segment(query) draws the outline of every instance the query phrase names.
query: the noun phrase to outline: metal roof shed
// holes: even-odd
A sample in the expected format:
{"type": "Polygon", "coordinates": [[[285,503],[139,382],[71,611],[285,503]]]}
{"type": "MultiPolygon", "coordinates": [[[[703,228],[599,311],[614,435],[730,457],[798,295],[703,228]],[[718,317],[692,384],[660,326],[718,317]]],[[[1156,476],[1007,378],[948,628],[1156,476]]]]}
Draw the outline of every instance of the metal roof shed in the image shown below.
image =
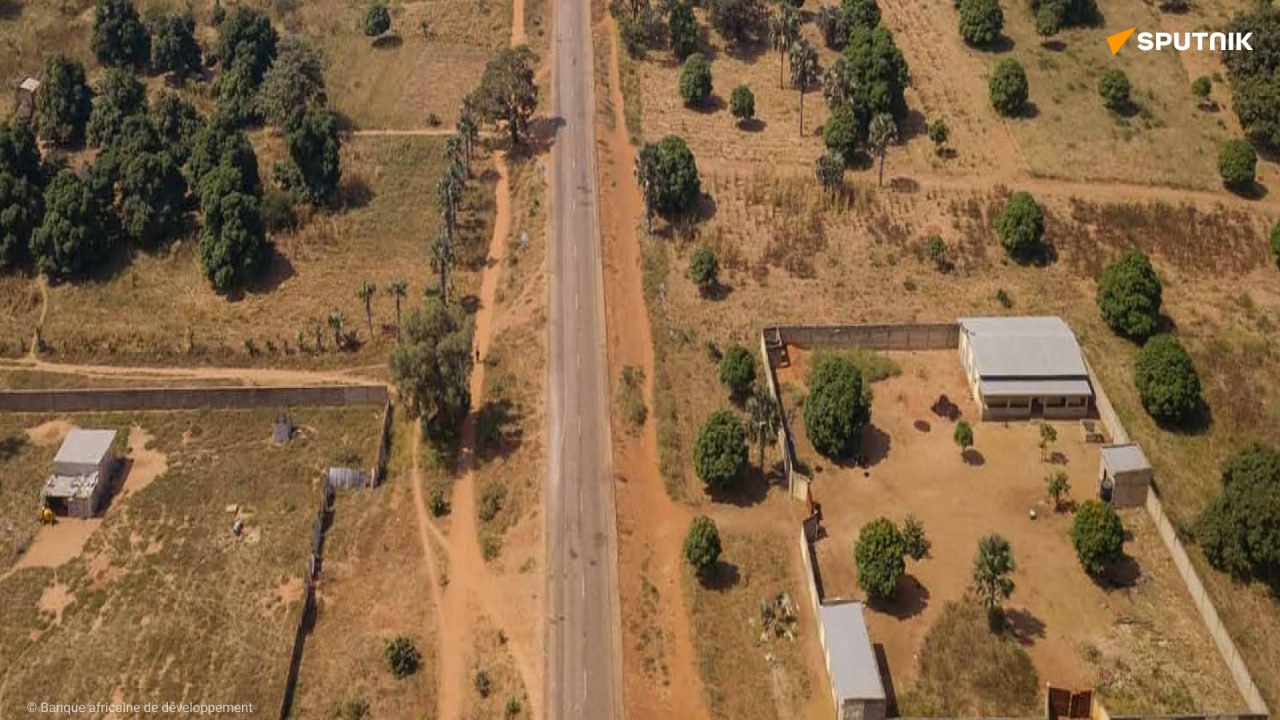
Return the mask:
{"type": "Polygon", "coordinates": [[[819,628],[835,706],[839,720],[883,720],[886,712],[886,699],[875,655],[865,623],[862,602],[840,602],[818,606],[819,628]]]}
{"type": "Polygon", "coordinates": [[[1087,415],[1093,393],[1083,355],[1073,332],[1060,317],[979,317],[960,319],[960,355],[973,395],[982,407],[984,419],[1007,419],[1040,415],[1049,418],[1083,417],[1087,415]]]}
{"type": "Polygon", "coordinates": [[[95,472],[101,473],[105,478],[109,473],[108,463],[111,457],[111,448],[117,433],[113,430],[71,429],[54,458],[52,471],[54,475],[75,476],[88,476],[95,472]]]}
{"type": "Polygon", "coordinates": [[[1135,442],[1103,446],[1100,452],[1101,458],[1099,478],[1099,494],[1117,507],[1141,506],[1145,504],[1153,474],[1151,467],[1141,448],[1135,442]]]}

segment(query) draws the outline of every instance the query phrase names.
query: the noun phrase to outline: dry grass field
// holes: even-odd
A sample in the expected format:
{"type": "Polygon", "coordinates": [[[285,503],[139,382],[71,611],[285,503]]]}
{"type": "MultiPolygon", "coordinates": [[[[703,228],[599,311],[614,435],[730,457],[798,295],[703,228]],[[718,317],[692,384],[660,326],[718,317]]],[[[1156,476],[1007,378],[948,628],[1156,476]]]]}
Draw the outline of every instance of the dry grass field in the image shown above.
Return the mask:
{"type": "Polygon", "coordinates": [[[63,418],[11,415],[0,418],[7,447],[17,449],[4,457],[3,522],[19,531],[4,538],[30,536],[39,489],[56,445],[70,425],[115,427],[126,446],[124,480],[105,513],[95,520],[66,519],[36,532],[24,554],[0,578],[5,620],[0,625],[0,668],[4,707],[16,713],[27,701],[169,701],[254,703],[255,712],[272,712],[278,705],[298,615],[311,526],[319,502],[321,469],[336,462],[372,462],[380,408],[370,406],[338,410],[310,409],[294,412],[299,433],[286,447],[271,442],[272,410],[73,415],[63,418]],[[236,538],[227,506],[235,504],[245,530],[236,538]]]}

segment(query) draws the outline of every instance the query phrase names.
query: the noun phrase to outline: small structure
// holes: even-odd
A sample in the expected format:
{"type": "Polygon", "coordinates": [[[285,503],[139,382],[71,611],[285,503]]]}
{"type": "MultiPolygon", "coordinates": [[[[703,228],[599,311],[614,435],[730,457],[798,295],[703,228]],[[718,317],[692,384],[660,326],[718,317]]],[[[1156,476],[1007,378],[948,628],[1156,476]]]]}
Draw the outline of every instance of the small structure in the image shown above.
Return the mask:
{"type": "Polygon", "coordinates": [[[1134,443],[1104,445],[1100,452],[1099,497],[1117,507],[1129,507],[1145,505],[1153,473],[1152,469],[1140,446],[1134,443]]]}
{"type": "Polygon", "coordinates": [[[1073,333],[1063,320],[1057,317],[987,317],[960,319],[959,352],[974,398],[981,407],[983,420],[1000,420],[1036,417],[1055,418],[1082,418],[1089,413],[1093,393],[1081,350],[1073,333]]]}
{"type": "Polygon", "coordinates": [[[14,99],[15,119],[22,121],[29,121],[34,117],[35,107],[35,94],[41,83],[35,78],[27,76],[16,86],[14,99]]]}
{"type": "Polygon", "coordinates": [[[117,432],[113,430],[71,429],[55,457],[51,473],[42,491],[43,503],[57,514],[75,517],[92,517],[97,513],[107,494],[115,460],[112,449],[117,432]]]}
{"type": "Polygon", "coordinates": [[[273,424],[273,439],[276,444],[285,444],[291,439],[294,428],[290,414],[286,411],[277,414],[273,424]]]}
{"type": "Polygon", "coordinates": [[[886,694],[883,687],[875,655],[865,623],[862,602],[849,601],[818,605],[818,626],[838,720],[883,720],[886,714],[886,694]]]}
{"type": "Polygon", "coordinates": [[[337,467],[330,467],[326,474],[326,487],[336,489],[364,488],[368,483],[368,476],[366,472],[357,468],[337,467]]]}

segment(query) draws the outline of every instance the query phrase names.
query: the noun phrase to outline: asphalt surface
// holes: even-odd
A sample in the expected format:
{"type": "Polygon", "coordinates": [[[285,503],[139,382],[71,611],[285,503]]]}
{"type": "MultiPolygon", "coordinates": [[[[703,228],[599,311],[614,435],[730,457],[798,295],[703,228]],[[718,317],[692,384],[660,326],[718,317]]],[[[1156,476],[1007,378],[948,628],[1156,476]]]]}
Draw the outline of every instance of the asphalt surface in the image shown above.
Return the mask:
{"type": "Polygon", "coordinates": [[[585,0],[560,0],[555,12],[551,115],[559,126],[552,146],[549,367],[549,448],[547,498],[548,605],[546,695],[548,720],[605,719],[621,716],[619,619],[617,609],[615,516],[610,453],[608,389],[594,130],[594,87],[589,5],[585,0]]]}

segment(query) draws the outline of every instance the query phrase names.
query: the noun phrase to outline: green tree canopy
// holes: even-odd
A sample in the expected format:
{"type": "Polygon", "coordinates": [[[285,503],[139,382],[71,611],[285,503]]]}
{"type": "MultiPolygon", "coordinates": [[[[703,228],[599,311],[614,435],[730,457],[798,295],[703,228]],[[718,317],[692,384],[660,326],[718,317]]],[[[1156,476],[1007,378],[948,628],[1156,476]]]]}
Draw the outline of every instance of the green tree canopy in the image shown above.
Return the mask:
{"type": "Polygon", "coordinates": [[[709,19],[712,26],[726,39],[739,43],[757,40],[765,23],[766,13],[761,0],[709,0],[709,19]]]}
{"type": "Polygon", "coordinates": [[[709,247],[700,246],[691,253],[689,268],[689,279],[698,286],[700,294],[704,296],[709,295],[719,284],[719,264],[715,254],[709,247]]]}
{"type": "Polygon", "coordinates": [[[1270,232],[1269,239],[1269,247],[1274,260],[1278,267],[1280,267],[1280,221],[1273,225],[1270,232]]]}
{"type": "Polygon", "coordinates": [[[72,145],[81,142],[92,108],[92,94],[86,82],[84,68],[79,62],[62,55],[52,55],[45,60],[40,90],[35,97],[36,120],[39,136],[47,141],[61,145],[72,145]]]}
{"type": "Polygon", "coordinates": [[[112,250],[112,239],[108,229],[108,205],[91,184],[69,169],[62,169],[49,184],[44,195],[45,211],[41,223],[33,232],[31,238],[31,253],[40,271],[56,279],[72,279],[82,277],[100,264],[112,250]]]}
{"type": "Polygon", "coordinates": [[[1103,318],[1112,330],[1126,337],[1142,341],[1158,332],[1162,297],[1162,284],[1147,256],[1139,250],[1128,250],[1117,260],[1106,267],[1099,280],[1096,302],[1103,318]]]}
{"type": "Polygon", "coordinates": [[[883,601],[893,597],[898,582],[905,571],[904,556],[906,552],[905,542],[897,527],[888,518],[880,517],[862,526],[855,547],[855,562],[858,572],[857,585],[863,589],[872,600],[883,601]]]}
{"type": "Polygon", "coordinates": [[[966,452],[974,443],[974,436],[972,426],[966,420],[961,420],[957,422],[953,432],[953,441],[961,450],[962,454],[966,452]]]}
{"type": "Polygon", "coordinates": [[[1074,515],[1070,530],[1072,541],[1079,559],[1086,571],[1092,575],[1101,575],[1123,554],[1124,530],[1121,520],[1110,504],[1093,499],[1085,500],[1074,515]]]}
{"type": "Polygon", "coordinates": [[[257,156],[247,136],[226,116],[216,114],[206,125],[196,132],[192,140],[192,147],[187,166],[187,175],[190,184],[198,196],[202,196],[205,177],[221,166],[230,166],[236,170],[239,180],[238,191],[248,195],[260,195],[261,187],[257,156]]]}
{"type": "Polygon", "coordinates": [[[728,487],[738,479],[747,466],[747,452],[745,431],[741,423],[735,415],[725,410],[719,410],[712,413],[704,422],[699,430],[693,449],[695,471],[700,480],[710,489],[720,489],[728,487]]]}
{"type": "Polygon", "coordinates": [[[94,11],[94,23],[90,40],[90,46],[99,63],[105,66],[143,68],[149,60],[151,53],[151,41],[146,27],[142,22],[136,9],[130,0],[97,0],[94,11]]]}
{"type": "Polygon", "coordinates": [[[677,60],[682,62],[689,56],[698,50],[698,25],[691,5],[686,2],[673,2],[670,9],[668,24],[669,34],[672,50],[677,60]]]}
{"type": "Polygon", "coordinates": [[[26,260],[32,232],[40,224],[43,213],[43,189],[45,182],[45,171],[35,136],[31,128],[25,123],[12,124],[7,121],[0,121],[0,271],[21,264],[26,260]]]}
{"type": "Polygon", "coordinates": [[[431,439],[438,441],[456,438],[462,422],[470,408],[469,378],[473,363],[472,342],[472,325],[463,308],[459,304],[446,305],[438,297],[429,297],[423,307],[411,310],[402,329],[402,339],[396,346],[390,360],[391,376],[411,418],[423,418],[425,431],[431,439]]]}
{"type": "Polygon", "coordinates": [[[1256,5],[1254,12],[1238,14],[1226,27],[1227,32],[1252,33],[1251,43],[1253,50],[1238,50],[1223,52],[1222,57],[1231,81],[1232,105],[1248,137],[1273,149],[1280,148],[1280,10],[1268,3],[1256,5]]]}
{"type": "Polygon", "coordinates": [[[1223,143],[1219,151],[1218,164],[1219,172],[1224,184],[1229,188],[1238,191],[1251,189],[1256,179],[1257,154],[1251,144],[1244,140],[1238,139],[1232,139],[1223,143]]]}
{"type": "Polygon", "coordinates": [[[980,539],[975,557],[972,579],[978,599],[991,616],[998,613],[1002,602],[1010,597],[1015,587],[1011,575],[1017,567],[1008,541],[1000,535],[992,534],[980,539]]]}
{"type": "Polygon", "coordinates": [[[842,106],[832,111],[823,127],[823,136],[824,142],[829,151],[836,152],[846,159],[854,157],[861,140],[865,138],[858,126],[858,121],[852,108],[847,106],[842,106]]]}
{"type": "Polygon", "coordinates": [[[203,223],[200,234],[200,253],[203,272],[214,288],[220,292],[230,291],[256,278],[266,265],[270,249],[261,215],[260,197],[242,192],[243,179],[239,170],[232,165],[219,165],[203,179],[200,197],[203,223]]]}
{"type": "Polygon", "coordinates": [[[722,550],[720,537],[714,520],[704,515],[698,515],[691,522],[683,544],[683,555],[687,563],[697,572],[701,572],[714,565],[718,560],[722,550]]]}
{"type": "Polygon", "coordinates": [[[239,4],[220,28],[215,54],[221,68],[214,90],[218,100],[218,111],[239,125],[248,124],[258,120],[256,101],[258,89],[267,71],[276,58],[279,39],[266,13],[239,4]]]}
{"type": "Polygon", "coordinates": [[[682,65],[679,80],[679,93],[686,106],[696,106],[704,104],[710,96],[713,89],[710,65],[702,54],[695,52],[687,57],[682,65]]]}
{"type": "Polygon", "coordinates": [[[383,35],[391,28],[391,18],[387,6],[382,0],[372,0],[367,7],[364,15],[362,27],[364,34],[368,37],[377,37],[383,35]]]}
{"type": "Polygon", "coordinates": [[[204,119],[194,105],[177,94],[169,92],[161,92],[157,97],[151,108],[150,115],[151,124],[161,141],[166,152],[180,165],[184,165],[190,156],[194,138],[204,125],[204,119]]]}
{"type": "Polygon", "coordinates": [[[421,665],[422,659],[421,654],[409,637],[400,635],[387,641],[384,650],[384,656],[393,675],[397,679],[402,679],[417,672],[421,665]]]}
{"type": "Polygon", "coordinates": [[[1121,68],[1112,67],[1103,71],[1098,81],[1098,92],[1106,107],[1113,111],[1120,112],[1129,108],[1131,101],[1131,85],[1129,79],[1121,68]]]}
{"type": "Polygon", "coordinates": [[[871,395],[860,369],[849,357],[836,354],[820,354],[810,373],[808,383],[810,392],[804,403],[803,415],[806,433],[815,449],[824,456],[834,459],[852,458],[859,449],[862,429],[870,421],[871,395]]]}
{"type": "Polygon", "coordinates": [[[730,98],[730,112],[739,123],[752,119],[755,115],[755,97],[748,85],[740,84],[733,89],[730,98]]]}
{"type": "Polygon", "coordinates": [[[130,155],[124,158],[120,176],[120,218],[121,228],[125,235],[145,247],[154,247],[169,239],[181,229],[187,186],[180,167],[166,152],[144,152],[130,155]]]}
{"type": "Polygon", "coordinates": [[[519,144],[521,135],[527,131],[529,121],[537,106],[539,92],[533,78],[538,56],[526,46],[522,45],[516,48],[503,49],[488,60],[479,86],[474,95],[474,102],[480,116],[486,121],[505,123],[513,145],[519,144]]]}
{"type": "Polygon", "coordinates": [[[257,93],[257,108],[267,123],[281,129],[289,129],[298,123],[307,112],[325,107],[327,100],[325,76],[326,63],[323,53],[301,36],[289,35],[280,43],[277,57],[265,74],[257,93]]]}
{"type": "Polygon", "coordinates": [[[296,126],[286,133],[286,145],[295,166],[298,170],[302,185],[296,189],[313,204],[319,204],[329,199],[337,190],[341,176],[340,155],[341,145],[337,117],[327,110],[315,110],[306,113],[296,126]]]}
{"type": "Polygon", "coordinates": [[[989,45],[999,38],[1003,30],[1004,16],[998,0],[959,0],[959,31],[962,38],[969,44],[979,46],[989,45]]]}
{"type": "Polygon", "coordinates": [[[656,182],[653,190],[653,206],[658,213],[669,218],[688,213],[696,208],[701,192],[700,178],[694,156],[683,139],[677,136],[670,135],[661,139],[655,146],[656,182]]]}
{"type": "Polygon", "coordinates": [[[927,557],[930,549],[930,543],[926,536],[923,525],[915,515],[909,513],[905,518],[901,532],[905,554],[913,560],[919,561],[927,557]]]}
{"type": "Polygon", "coordinates": [[[822,36],[824,44],[831,49],[841,49],[847,43],[850,27],[842,8],[831,5],[821,5],[815,13],[814,22],[822,36]]]}
{"type": "Polygon", "coordinates": [[[1274,446],[1254,444],[1241,451],[1223,466],[1221,492],[1202,513],[1195,528],[1195,537],[1213,566],[1239,580],[1260,580],[1280,591],[1280,453],[1274,446]]]}
{"type": "Polygon", "coordinates": [[[136,115],[145,115],[148,111],[146,88],[131,71],[112,67],[106,71],[99,84],[97,96],[87,126],[87,140],[92,147],[106,147],[112,144],[116,136],[120,131],[126,118],[136,115]]]}
{"type": "Polygon", "coordinates": [[[989,94],[992,105],[999,114],[1008,117],[1017,116],[1024,111],[1029,95],[1029,87],[1026,74],[1021,64],[1012,58],[1005,58],[997,64],[989,79],[989,94]]]}
{"type": "Polygon", "coordinates": [[[1202,401],[1200,380],[1189,355],[1175,337],[1166,334],[1153,337],[1139,350],[1134,359],[1134,383],[1144,408],[1158,422],[1170,424],[1180,424],[1193,419],[1199,410],[1202,401]]]}
{"type": "Polygon", "coordinates": [[[847,106],[853,113],[856,122],[858,142],[866,142],[871,119],[880,113],[889,113],[898,124],[906,121],[908,109],[905,98],[905,90],[911,82],[908,67],[889,30],[881,25],[871,28],[855,26],[851,31],[841,59],[837,61],[824,79],[824,96],[833,111],[847,106]]]}
{"type": "Polygon", "coordinates": [[[750,392],[756,380],[756,368],[755,359],[747,348],[737,343],[733,343],[726,350],[722,356],[718,367],[720,383],[727,388],[734,397],[745,398],[750,392]]]}
{"type": "Polygon", "coordinates": [[[194,36],[195,20],[190,11],[183,13],[167,13],[156,19],[154,25],[155,36],[152,45],[152,64],[155,70],[170,73],[180,80],[185,80],[200,73],[203,67],[203,57],[201,48],[194,36]]]}
{"type": "Polygon", "coordinates": [[[1025,258],[1040,246],[1044,235],[1044,220],[1043,213],[1033,197],[1028,192],[1015,192],[1010,197],[1008,202],[995,221],[995,228],[1003,246],[1009,255],[1016,258],[1025,258]]]}
{"type": "Polygon", "coordinates": [[[880,25],[881,13],[876,0],[841,0],[840,11],[847,32],[851,32],[855,29],[860,28],[868,30],[875,28],[880,25]]]}
{"type": "Polygon", "coordinates": [[[833,191],[843,187],[846,168],[844,156],[839,151],[829,150],[815,159],[815,176],[821,186],[826,190],[833,191]]]}

